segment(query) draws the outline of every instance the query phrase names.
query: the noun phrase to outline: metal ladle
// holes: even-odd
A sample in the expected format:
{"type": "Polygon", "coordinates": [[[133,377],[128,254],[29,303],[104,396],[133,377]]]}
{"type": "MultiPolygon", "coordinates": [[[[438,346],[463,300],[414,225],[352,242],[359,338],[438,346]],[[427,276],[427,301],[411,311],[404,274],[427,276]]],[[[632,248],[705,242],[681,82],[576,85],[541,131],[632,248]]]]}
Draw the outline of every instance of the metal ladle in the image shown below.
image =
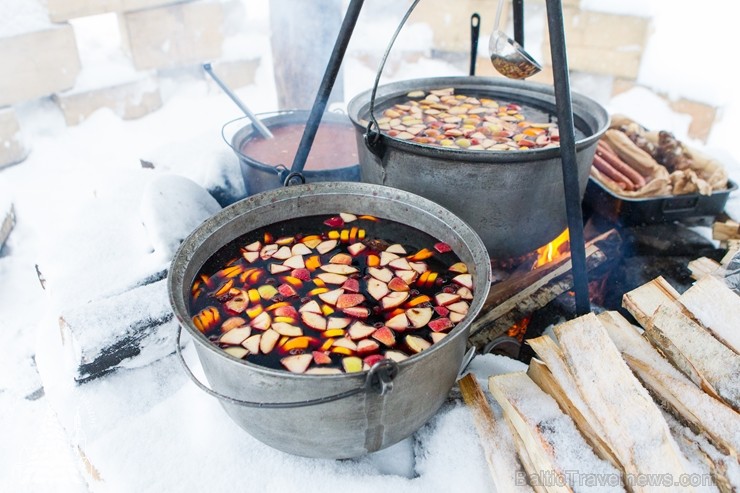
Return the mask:
{"type": "Polygon", "coordinates": [[[541,65],[529,55],[519,43],[509,37],[499,29],[499,25],[503,7],[504,0],[499,0],[494,25],[494,30],[491,35],[489,42],[489,52],[492,63],[494,67],[498,72],[507,77],[513,79],[524,79],[536,74],[542,70],[541,65]]]}
{"type": "Polygon", "coordinates": [[[242,110],[252,123],[254,127],[261,136],[266,139],[273,139],[274,136],[271,132],[260,120],[241,100],[214,72],[211,64],[209,63],[203,64],[203,68],[208,75],[213,79],[230,99],[242,110]]]}

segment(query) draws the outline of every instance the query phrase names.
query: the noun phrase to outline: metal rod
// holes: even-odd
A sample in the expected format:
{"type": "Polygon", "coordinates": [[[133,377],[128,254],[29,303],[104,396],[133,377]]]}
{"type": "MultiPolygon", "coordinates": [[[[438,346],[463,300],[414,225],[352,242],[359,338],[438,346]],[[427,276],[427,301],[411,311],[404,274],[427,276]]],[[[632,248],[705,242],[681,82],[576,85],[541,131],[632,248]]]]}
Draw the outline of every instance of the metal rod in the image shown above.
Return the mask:
{"type": "Polygon", "coordinates": [[[586,263],[585,246],[581,205],[581,195],[579,186],[575,144],[575,135],[565,39],[562,5],[561,0],[546,0],[548,24],[558,123],[560,135],[560,144],[565,200],[567,219],[570,237],[570,246],[576,307],[577,314],[582,315],[590,312],[590,303],[588,295],[588,275],[586,263]]]}
{"type": "Polygon", "coordinates": [[[513,14],[514,38],[517,43],[524,48],[524,0],[513,0],[512,6],[513,14]]]}
{"type": "MultiPolygon", "coordinates": [[[[304,167],[325,109],[344,56],[363,4],[364,0],[351,0],[346,12],[316,97],[310,113],[298,148],[291,167],[291,174],[301,173],[304,167]]],[[[310,61],[303,61],[304,64],[310,61]]]]}
{"type": "Polygon", "coordinates": [[[261,121],[241,100],[237,95],[228,88],[225,84],[214,72],[210,63],[206,63],[202,65],[204,69],[210,76],[230,98],[246,115],[251,121],[256,130],[266,139],[270,139],[275,138],[271,132],[261,121]]]}

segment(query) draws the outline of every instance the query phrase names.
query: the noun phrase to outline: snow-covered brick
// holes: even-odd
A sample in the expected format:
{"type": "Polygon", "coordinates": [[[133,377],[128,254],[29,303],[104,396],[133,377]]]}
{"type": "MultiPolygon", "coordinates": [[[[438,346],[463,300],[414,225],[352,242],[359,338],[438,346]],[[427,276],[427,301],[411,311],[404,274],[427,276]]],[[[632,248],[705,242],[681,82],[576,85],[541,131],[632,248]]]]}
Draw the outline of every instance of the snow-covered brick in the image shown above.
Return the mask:
{"type": "MultiPolygon", "coordinates": [[[[260,64],[260,58],[249,58],[247,59],[221,60],[212,64],[214,71],[218,76],[229,88],[234,89],[251,85],[255,83],[255,78],[257,70],[260,64]]],[[[209,80],[209,84],[214,88],[214,91],[222,91],[215,82],[209,80]]]]}
{"type": "MultiPolygon", "coordinates": [[[[570,70],[609,75],[630,79],[637,79],[643,55],[650,31],[650,19],[646,17],[596,12],[570,8],[564,16],[566,37],[568,42],[568,60],[570,70]]],[[[543,59],[550,60],[549,36],[545,36],[543,47],[543,59]]]]}
{"type": "Polygon", "coordinates": [[[72,88],[76,77],[80,70],[80,63],[73,29],[69,24],[62,24],[48,29],[20,34],[12,37],[0,38],[0,58],[3,62],[3,73],[13,75],[0,77],[0,107],[33,99],[72,88]]]}
{"type": "Polygon", "coordinates": [[[118,368],[132,368],[146,365],[174,352],[177,325],[168,300],[166,278],[156,282],[135,288],[115,296],[100,299],[63,312],[59,319],[63,345],[66,349],[67,364],[72,368],[76,382],[82,382],[101,376],[118,368]]]}
{"type": "Polygon", "coordinates": [[[144,192],[140,206],[140,215],[156,254],[163,258],[171,258],[184,238],[188,235],[207,218],[219,211],[221,207],[215,199],[202,187],[188,178],[177,175],[164,174],[156,177],[149,183],[144,192]]]}
{"type": "Polygon", "coordinates": [[[19,124],[14,111],[12,108],[0,108],[0,168],[17,163],[25,159],[28,153],[27,147],[23,141],[19,124]]]}
{"type": "Polygon", "coordinates": [[[223,14],[221,4],[217,2],[190,2],[157,8],[124,13],[121,17],[121,36],[136,68],[141,70],[169,68],[202,62],[217,58],[221,55],[223,14]]]}
{"type": "Polygon", "coordinates": [[[180,2],[186,0],[47,0],[50,19],[55,22],[60,22],[85,16],[103,14],[113,12],[123,12],[157,7],[180,2]]]}
{"type": "Polygon", "coordinates": [[[73,90],[54,95],[54,99],[62,111],[68,125],[77,125],[91,114],[101,108],[108,108],[124,119],[133,119],[142,117],[160,108],[162,104],[161,94],[156,79],[149,77],[145,77],[135,81],[118,84],[112,86],[81,91],[73,90]]]}

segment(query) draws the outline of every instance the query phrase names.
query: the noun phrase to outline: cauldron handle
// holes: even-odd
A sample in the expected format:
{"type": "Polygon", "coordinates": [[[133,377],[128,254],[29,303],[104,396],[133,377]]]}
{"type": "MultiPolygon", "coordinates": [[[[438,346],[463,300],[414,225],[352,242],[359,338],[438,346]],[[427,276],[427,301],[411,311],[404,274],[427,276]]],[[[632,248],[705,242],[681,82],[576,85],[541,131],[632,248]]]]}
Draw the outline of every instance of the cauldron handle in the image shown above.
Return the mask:
{"type": "Polygon", "coordinates": [[[393,380],[398,374],[400,370],[396,362],[389,359],[381,360],[372,366],[367,375],[365,385],[341,393],[319,398],[300,401],[274,403],[249,401],[239,399],[222,394],[210,388],[198,379],[187,364],[182,354],[181,342],[182,326],[178,323],[176,342],[176,353],[184,370],[196,386],[208,394],[221,400],[246,407],[273,409],[282,409],[304,407],[328,403],[364,392],[373,392],[383,395],[391,391],[393,386],[393,380]]]}
{"type": "Polygon", "coordinates": [[[379,66],[374,83],[371,95],[369,110],[371,120],[368,124],[364,139],[365,144],[369,151],[382,160],[385,150],[385,146],[382,141],[382,138],[377,120],[374,113],[376,95],[380,79],[386,62],[394,43],[402,28],[420,0],[414,0],[397,27],[384,53],[379,66]]]}

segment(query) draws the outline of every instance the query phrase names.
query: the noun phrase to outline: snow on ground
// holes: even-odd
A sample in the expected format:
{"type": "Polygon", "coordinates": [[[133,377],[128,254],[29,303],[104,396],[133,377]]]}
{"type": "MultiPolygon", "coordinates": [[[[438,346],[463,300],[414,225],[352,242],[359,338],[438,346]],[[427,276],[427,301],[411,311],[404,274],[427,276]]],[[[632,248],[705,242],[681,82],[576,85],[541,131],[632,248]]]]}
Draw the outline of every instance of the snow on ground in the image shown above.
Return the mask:
{"type": "MultiPolygon", "coordinates": [[[[76,388],[62,369],[57,316],[61,310],[121,291],[167,266],[167,258],[155,250],[163,238],[151,237],[139,208],[148,186],[157,176],[179,174],[208,189],[243,190],[235,157],[220,137],[222,124],[242,115],[217,86],[198,77],[181,74],[160,80],[165,103],[162,109],[140,120],[122,121],[107,109],[98,112],[77,127],[66,127],[56,106],[45,100],[16,107],[32,151],[26,162],[0,171],[0,193],[14,204],[18,222],[0,256],[0,437],[0,491],[71,491],[196,491],[205,484],[214,492],[234,489],[281,491],[299,488],[303,491],[451,491],[464,484],[467,491],[490,491],[491,484],[470,416],[464,406],[449,404],[409,440],[381,453],[353,461],[322,461],[297,458],[272,450],[243,433],[225,415],[215,401],[189,384],[173,356],[144,367],[126,369],[76,388]],[[94,469],[79,471],[82,451],[94,469]],[[155,168],[142,167],[142,160],[155,168]]],[[[723,160],[734,181],[740,181],[740,152],[735,144],[740,115],[737,93],[723,79],[692,70],[695,52],[682,63],[674,52],[697,49],[697,27],[711,27],[712,46],[723,46],[715,37],[733,32],[726,20],[700,17],[721,9],[715,0],[712,8],[693,9],[687,1],[667,14],[654,8],[646,12],[660,12],[654,23],[656,31],[645,55],[653,61],[640,75],[640,81],[667,93],[721,105],[720,117],[706,147],[723,160]],[[683,8],[692,16],[692,23],[679,22],[683,8]]],[[[645,91],[636,88],[607,103],[610,110],[628,113],[649,127],[670,128],[683,139],[688,123],[645,91]]],[[[254,30],[248,40],[262,39],[256,84],[236,91],[255,113],[276,109],[266,31],[254,30]]],[[[353,55],[372,47],[381,52],[386,43],[377,43],[378,31],[359,30],[345,63],[345,99],[370,87],[376,74],[353,55]]],[[[29,1],[0,1],[0,23],[8,12],[22,13],[13,30],[31,30],[49,23],[29,1]]],[[[443,62],[422,58],[382,80],[460,74],[459,70],[443,62]]],[[[88,59],[104,63],[119,60],[110,46],[91,46],[98,37],[90,36],[81,50],[88,59]]],[[[478,357],[472,366],[476,373],[520,370],[515,362],[495,362],[478,357]]],[[[616,10],[644,2],[588,2],[616,10]]],[[[603,93],[598,78],[573,89],[603,93]]],[[[718,66],[723,53],[708,50],[707,66],[718,66]]],[[[428,39],[429,32],[416,26],[408,40],[428,39]]],[[[727,210],[740,218],[740,199],[732,197],[727,210]]],[[[101,74],[88,71],[90,87],[103,83],[101,74]]],[[[264,18],[265,9],[245,9],[257,21],[264,18]]],[[[0,35],[7,35],[11,26],[1,23],[0,35]]],[[[240,56],[236,43],[229,55],[240,56]]],[[[185,350],[193,362],[192,348],[185,350]]]]}

